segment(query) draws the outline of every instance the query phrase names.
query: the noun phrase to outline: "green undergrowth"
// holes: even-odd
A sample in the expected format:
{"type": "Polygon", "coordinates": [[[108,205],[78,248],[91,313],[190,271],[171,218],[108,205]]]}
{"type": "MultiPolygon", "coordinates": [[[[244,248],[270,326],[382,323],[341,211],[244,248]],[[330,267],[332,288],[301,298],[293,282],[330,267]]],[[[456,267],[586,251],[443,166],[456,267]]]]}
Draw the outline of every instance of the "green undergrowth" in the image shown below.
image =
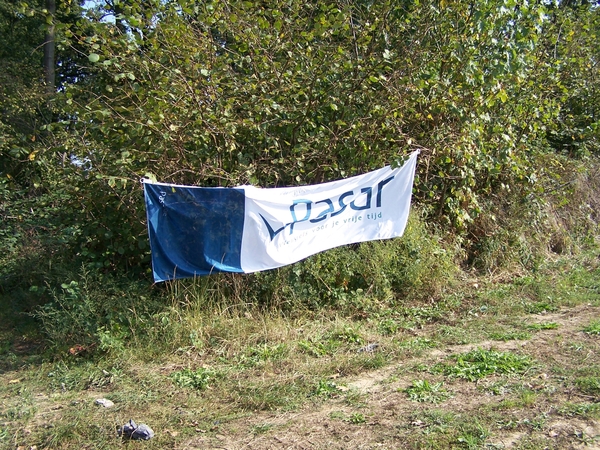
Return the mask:
{"type": "MultiPolygon", "coordinates": [[[[155,286],[99,273],[84,266],[60,283],[45,282],[31,285],[28,290],[28,306],[10,313],[21,325],[14,329],[22,340],[32,347],[47,349],[48,355],[80,354],[86,357],[111,357],[145,348],[136,356],[148,360],[165,353],[186,354],[192,352],[223,358],[239,367],[252,368],[285,359],[298,352],[306,358],[324,358],[356,351],[372,342],[394,341],[393,353],[414,354],[444,344],[463,344],[487,338],[499,341],[526,340],[535,332],[559,327],[551,321],[510,321],[514,314],[530,316],[556,312],[562,307],[586,303],[598,305],[597,261],[592,253],[568,258],[555,258],[536,270],[522,275],[511,274],[504,283],[463,283],[451,263],[454,255],[417,220],[413,220],[407,236],[412,243],[399,240],[334,250],[316,256],[296,265],[254,276],[220,275],[210,278],[177,281],[155,286]],[[370,259],[383,270],[356,277],[354,270],[366,253],[383,257],[370,259]],[[397,338],[434,324],[436,333],[429,337],[397,338]]],[[[17,334],[0,327],[3,338],[0,348],[4,367],[13,357],[17,334]]],[[[598,333],[597,320],[582,330],[592,336],[598,333]]],[[[5,305],[10,295],[4,292],[0,298],[5,305]]]]}
{"type": "MultiPolygon", "coordinates": [[[[120,276],[88,264],[50,266],[42,247],[13,248],[25,273],[17,278],[14,263],[1,269],[0,307],[7,320],[0,321],[0,403],[0,447],[74,448],[80,442],[93,442],[96,448],[112,448],[120,444],[113,430],[131,418],[142,418],[159,431],[150,448],[175,447],[199,435],[213,436],[240,419],[263,413],[294,412],[328,403],[335,403],[330,419],[346,426],[371,427],[378,421],[369,408],[369,394],[350,381],[364,374],[384,370],[393,393],[413,405],[412,422],[398,424],[398,430],[415,430],[411,438],[415,447],[444,448],[481,448],[499,429],[536,430],[548,421],[534,408],[537,401],[563,417],[597,418],[598,376],[595,355],[599,321],[594,317],[575,330],[581,340],[574,342],[556,340],[548,343],[562,350],[570,364],[566,369],[550,358],[526,354],[528,350],[501,350],[501,346],[517,346],[550,333],[562,333],[559,317],[564,308],[600,307],[600,263],[595,245],[572,245],[568,254],[540,249],[540,235],[535,234],[528,249],[498,257],[501,249],[483,246],[470,250],[454,236],[445,236],[416,211],[402,239],[353,245],[325,252],[288,267],[251,275],[220,275],[153,285],[149,280],[120,276]],[[430,409],[431,405],[454,403],[463,389],[473,389],[483,397],[499,397],[499,401],[478,413],[476,423],[466,411],[430,409]],[[550,408],[552,393],[564,389],[581,396],[550,408]],[[89,400],[102,395],[116,403],[113,412],[101,410],[89,400]],[[429,355],[447,351],[450,346],[468,346],[432,360],[429,355]],[[510,417],[515,408],[523,412],[522,417],[510,417]],[[395,385],[399,376],[409,381],[395,385]]],[[[267,436],[281,426],[262,421],[247,427],[253,436],[267,436]]],[[[495,235],[493,224],[480,224],[491,237],[495,235]]]]}
{"type": "MultiPolygon", "coordinates": [[[[144,346],[148,357],[173,349],[191,347],[213,348],[231,340],[230,334],[239,333],[252,343],[252,322],[276,315],[286,320],[309,320],[316,316],[339,316],[355,318],[360,323],[373,320],[384,334],[392,335],[400,330],[439,320],[448,306],[436,300],[456,283],[455,251],[420,220],[417,212],[409,224],[404,239],[367,243],[335,249],[313,256],[298,264],[267,272],[244,276],[223,274],[212,277],[175,281],[153,286],[146,281],[137,281],[100,272],[94,267],[83,265],[71,272],[54,273],[45,280],[24,280],[20,288],[0,292],[0,303],[16,323],[27,324],[36,331],[28,339],[41,341],[52,352],[60,353],[76,348],[76,353],[113,354],[144,346]]],[[[362,339],[354,326],[306,337],[303,344],[306,352],[329,354],[362,339]]],[[[241,364],[253,364],[260,359],[264,343],[257,339],[254,354],[249,350],[237,358],[241,364]]]]}

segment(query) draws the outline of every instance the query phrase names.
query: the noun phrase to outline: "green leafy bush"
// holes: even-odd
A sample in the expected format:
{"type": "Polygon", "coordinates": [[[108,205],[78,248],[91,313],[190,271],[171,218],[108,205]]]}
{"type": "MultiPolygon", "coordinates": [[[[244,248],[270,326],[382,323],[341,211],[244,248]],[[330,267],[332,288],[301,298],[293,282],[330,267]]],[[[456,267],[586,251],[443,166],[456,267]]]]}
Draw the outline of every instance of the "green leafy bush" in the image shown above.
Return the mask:
{"type": "Polygon", "coordinates": [[[76,280],[61,284],[60,289],[49,288],[51,301],[37,307],[31,315],[39,322],[42,335],[54,346],[60,349],[76,344],[87,349],[97,348],[104,351],[119,351],[132,339],[144,334],[144,330],[155,309],[160,309],[160,305],[154,303],[146,288],[138,282],[129,282],[125,280],[116,281],[112,276],[100,274],[83,266],[76,280]]]}

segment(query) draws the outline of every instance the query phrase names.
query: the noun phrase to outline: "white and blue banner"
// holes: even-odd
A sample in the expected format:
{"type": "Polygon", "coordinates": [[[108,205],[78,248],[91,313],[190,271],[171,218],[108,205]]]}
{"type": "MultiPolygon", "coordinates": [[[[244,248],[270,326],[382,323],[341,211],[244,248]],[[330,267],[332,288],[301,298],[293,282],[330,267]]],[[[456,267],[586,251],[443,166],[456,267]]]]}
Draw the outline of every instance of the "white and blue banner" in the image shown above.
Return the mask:
{"type": "Polygon", "coordinates": [[[394,169],[388,166],[369,173],[342,180],[315,185],[264,189],[248,186],[229,188],[206,188],[157,183],[144,179],[144,186],[154,278],[156,282],[205,275],[220,272],[250,273],[279,267],[297,262],[321,251],[348,244],[402,236],[408,219],[417,155],[415,151],[401,167],[394,169]]]}

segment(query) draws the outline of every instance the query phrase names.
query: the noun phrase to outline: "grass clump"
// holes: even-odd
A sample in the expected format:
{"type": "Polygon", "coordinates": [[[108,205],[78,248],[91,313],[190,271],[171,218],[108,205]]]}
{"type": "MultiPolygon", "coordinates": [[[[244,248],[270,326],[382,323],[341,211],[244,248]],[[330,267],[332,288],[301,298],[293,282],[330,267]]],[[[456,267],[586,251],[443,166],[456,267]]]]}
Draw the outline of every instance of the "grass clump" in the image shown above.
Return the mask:
{"type": "Polygon", "coordinates": [[[297,342],[298,348],[304,353],[318,358],[324,356],[331,356],[340,350],[359,346],[364,343],[364,339],[358,327],[343,324],[336,326],[331,330],[322,334],[321,336],[316,338],[302,339],[297,342]]]}
{"type": "Polygon", "coordinates": [[[443,383],[442,382],[432,383],[426,380],[413,380],[412,385],[402,391],[406,392],[410,400],[418,402],[440,403],[451,397],[451,395],[447,390],[442,387],[443,383]]]}
{"type": "Polygon", "coordinates": [[[489,430],[482,424],[476,421],[474,423],[466,422],[459,427],[459,433],[456,441],[463,447],[474,450],[481,448],[482,445],[491,434],[489,430]]]}
{"type": "Polygon", "coordinates": [[[600,320],[596,320],[591,322],[588,326],[584,327],[583,330],[584,332],[590,335],[600,335],[600,320]]]}
{"type": "Polygon", "coordinates": [[[361,334],[355,327],[349,326],[345,326],[336,329],[331,332],[327,337],[328,341],[336,342],[342,344],[362,344],[364,340],[361,334]]]}
{"type": "Polygon", "coordinates": [[[511,330],[513,331],[503,331],[493,332],[489,334],[490,339],[498,341],[505,341],[503,342],[514,340],[526,340],[530,338],[531,334],[527,332],[521,331],[517,331],[511,330]]]}
{"type": "Polygon", "coordinates": [[[234,358],[237,365],[241,368],[252,368],[263,364],[270,361],[275,361],[283,359],[289,352],[287,345],[283,343],[273,345],[269,345],[264,343],[262,344],[248,347],[243,353],[234,358]]]}
{"type": "Polygon", "coordinates": [[[338,346],[331,342],[327,340],[323,342],[315,342],[310,339],[304,339],[297,342],[297,344],[299,349],[304,353],[317,358],[333,354],[338,346]]]}
{"type": "Polygon", "coordinates": [[[434,348],[438,346],[438,342],[434,340],[422,337],[418,337],[406,340],[399,343],[398,347],[404,351],[407,355],[416,356],[421,354],[430,349],[434,348]]]}
{"type": "Polygon", "coordinates": [[[478,449],[482,448],[486,441],[492,434],[485,417],[474,421],[472,416],[444,410],[433,409],[417,412],[409,417],[409,426],[410,438],[413,448],[427,448],[438,449],[457,448],[478,449]]]}
{"type": "Polygon", "coordinates": [[[561,415],[565,417],[579,417],[593,419],[600,419],[600,403],[591,403],[587,402],[583,403],[570,403],[570,402],[562,405],[558,412],[561,415]]]}
{"type": "Polygon", "coordinates": [[[269,423],[265,423],[263,424],[254,425],[251,429],[252,434],[257,435],[264,434],[272,430],[274,425],[269,423]]]}
{"type": "Polygon", "coordinates": [[[103,274],[87,266],[82,266],[77,273],[68,274],[70,281],[61,283],[58,287],[50,286],[44,289],[33,285],[31,289],[50,299],[37,307],[29,314],[37,321],[39,331],[51,348],[59,352],[64,351],[70,347],[77,346],[78,352],[90,353],[96,351],[119,354],[129,345],[139,344],[139,337],[147,332],[157,312],[164,308],[141,282],[130,281],[103,274]]]}
{"type": "Polygon", "coordinates": [[[334,381],[321,379],[319,381],[312,394],[312,396],[320,398],[327,399],[338,397],[342,390],[334,381]]]}
{"type": "Polygon", "coordinates": [[[600,376],[588,376],[586,377],[581,377],[576,379],[575,383],[578,389],[584,394],[596,396],[600,396],[600,376]]]}
{"type": "Polygon", "coordinates": [[[456,326],[440,325],[435,331],[437,339],[442,343],[448,345],[461,345],[470,343],[477,339],[476,332],[475,330],[468,330],[461,326],[456,326]]]}
{"type": "Polygon", "coordinates": [[[549,322],[545,323],[533,324],[529,324],[527,328],[533,331],[550,330],[556,329],[560,326],[557,323],[553,322],[549,322]]]}
{"type": "Polygon", "coordinates": [[[543,301],[539,302],[527,303],[525,306],[525,311],[530,314],[544,314],[550,312],[555,312],[559,309],[557,306],[552,304],[547,301],[543,301]]]}
{"type": "Polygon", "coordinates": [[[502,400],[499,404],[494,406],[493,409],[503,410],[507,410],[511,409],[520,408],[526,409],[534,405],[537,400],[539,394],[537,392],[527,389],[521,389],[514,398],[509,398],[502,400]]]}
{"type": "Polygon", "coordinates": [[[359,425],[357,424],[362,424],[366,423],[366,417],[361,413],[352,413],[347,417],[346,421],[352,424],[359,425]]]}
{"type": "Polygon", "coordinates": [[[230,395],[230,400],[239,409],[243,411],[295,410],[308,396],[307,386],[303,383],[296,383],[291,380],[276,379],[262,381],[258,380],[249,382],[243,385],[238,385],[230,395]]]}
{"type": "Polygon", "coordinates": [[[475,381],[486,377],[493,374],[504,375],[522,374],[532,366],[532,361],[526,356],[522,356],[509,352],[500,352],[493,350],[476,349],[472,351],[451,357],[457,361],[453,364],[439,364],[434,367],[434,372],[439,372],[445,375],[465,379],[469,381],[475,381]]]}
{"type": "Polygon", "coordinates": [[[187,388],[192,388],[198,390],[203,390],[207,388],[211,382],[217,378],[217,374],[214,370],[202,368],[199,368],[195,370],[189,369],[185,369],[172,373],[170,377],[177,386],[187,388]]]}

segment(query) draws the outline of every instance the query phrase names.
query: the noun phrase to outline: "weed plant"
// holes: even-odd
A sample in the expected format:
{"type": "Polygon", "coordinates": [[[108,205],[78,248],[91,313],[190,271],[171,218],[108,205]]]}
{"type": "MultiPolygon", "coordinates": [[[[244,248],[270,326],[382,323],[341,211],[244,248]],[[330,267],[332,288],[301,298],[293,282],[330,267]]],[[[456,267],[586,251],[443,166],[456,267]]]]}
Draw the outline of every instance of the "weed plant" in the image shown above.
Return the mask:
{"type": "Polygon", "coordinates": [[[330,380],[320,379],[318,383],[314,390],[313,395],[318,398],[327,399],[338,397],[341,393],[343,391],[334,381],[330,380]]]}
{"type": "Polygon", "coordinates": [[[600,403],[591,403],[587,402],[581,403],[574,403],[568,402],[561,407],[558,411],[559,414],[566,417],[572,417],[576,416],[584,418],[593,419],[600,419],[600,403]]]}
{"type": "Polygon", "coordinates": [[[500,352],[493,350],[486,350],[479,348],[478,349],[451,357],[457,362],[453,364],[439,364],[434,367],[433,371],[449,376],[465,379],[469,381],[475,381],[492,374],[507,374],[511,375],[522,374],[531,367],[533,363],[528,357],[519,355],[509,352],[500,352]]]}
{"type": "Polygon", "coordinates": [[[582,393],[600,398],[600,376],[589,376],[585,377],[580,377],[575,380],[575,383],[577,387],[582,393]]]}
{"type": "Polygon", "coordinates": [[[346,421],[352,424],[359,425],[357,424],[362,424],[366,423],[366,419],[363,413],[352,413],[347,417],[346,421]]]}
{"type": "Polygon", "coordinates": [[[600,335],[600,320],[596,320],[592,322],[588,325],[589,326],[584,327],[583,331],[588,334],[591,335],[600,335]]]}
{"type": "Polygon", "coordinates": [[[412,385],[405,389],[404,390],[407,394],[410,400],[418,402],[440,403],[451,397],[451,395],[443,386],[443,382],[431,383],[427,380],[413,380],[412,385]]]}
{"type": "Polygon", "coordinates": [[[215,371],[208,369],[200,368],[195,370],[189,369],[184,369],[180,371],[177,371],[171,374],[171,378],[175,384],[176,384],[180,387],[187,387],[199,390],[205,390],[209,385],[218,375],[215,371]]]}
{"type": "Polygon", "coordinates": [[[531,324],[527,326],[527,328],[533,331],[549,330],[556,329],[560,326],[557,323],[553,322],[547,322],[545,323],[531,324]]]}
{"type": "Polygon", "coordinates": [[[522,340],[526,340],[530,338],[531,334],[527,332],[523,331],[516,331],[511,330],[507,331],[491,332],[489,335],[490,339],[501,341],[522,340]]]}

